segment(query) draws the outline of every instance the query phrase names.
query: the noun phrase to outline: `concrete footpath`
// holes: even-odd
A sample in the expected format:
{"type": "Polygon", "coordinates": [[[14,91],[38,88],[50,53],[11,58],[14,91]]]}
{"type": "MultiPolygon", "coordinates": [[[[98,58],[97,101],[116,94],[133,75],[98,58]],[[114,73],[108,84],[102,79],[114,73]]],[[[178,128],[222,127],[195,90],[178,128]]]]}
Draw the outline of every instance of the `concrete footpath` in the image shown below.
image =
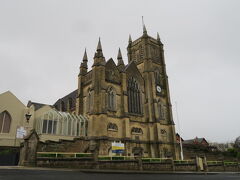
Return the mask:
{"type": "Polygon", "coordinates": [[[61,168],[51,168],[35,167],[17,166],[0,166],[0,169],[7,169],[22,170],[26,170],[45,171],[71,171],[87,173],[95,173],[114,174],[182,174],[189,174],[189,175],[193,174],[197,175],[197,174],[201,175],[212,174],[239,174],[240,176],[240,172],[200,172],[182,171],[147,171],[141,170],[137,171],[129,170],[113,170],[95,169],[79,169],[61,168]]]}

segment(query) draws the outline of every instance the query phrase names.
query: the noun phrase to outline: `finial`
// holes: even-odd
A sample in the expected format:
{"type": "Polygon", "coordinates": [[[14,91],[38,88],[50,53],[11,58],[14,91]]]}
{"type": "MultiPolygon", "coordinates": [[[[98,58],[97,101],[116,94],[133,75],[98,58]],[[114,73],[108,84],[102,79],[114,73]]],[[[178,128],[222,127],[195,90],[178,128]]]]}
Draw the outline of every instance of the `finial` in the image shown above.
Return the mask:
{"type": "Polygon", "coordinates": [[[157,40],[160,41],[160,37],[158,31],[157,34],[157,40]]]}
{"type": "Polygon", "coordinates": [[[146,27],[144,23],[143,16],[142,17],[142,22],[143,30],[143,34],[147,34],[147,32],[146,27]]]}
{"type": "Polygon", "coordinates": [[[85,49],[83,58],[83,62],[81,62],[80,69],[80,74],[85,74],[87,72],[88,66],[88,59],[87,55],[86,48],[85,49]]]}
{"type": "Polygon", "coordinates": [[[85,49],[84,56],[83,57],[83,61],[88,61],[87,52],[86,51],[86,47],[85,49]]]}
{"type": "Polygon", "coordinates": [[[122,56],[120,48],[119,47],[117,59],[122,59],[122,56]]]}
{"type": "Polygon", "coordinates": [[[100,36],[99,39],[97,47],[97,50],[94,56],[94,58],[99,57],[105,57],[103,55],[101,43],[100,36]]]}
{"type": "Polygon", "coordinates": [[[132,43],[132,39],[130,33],[129,36],[129,43],[132,43]]]}
{"type": "Polygon", "coordinates": [[[117,59],[118,59],[118,64],[116,65],[121,66],[119,65],[124,65],[124,63],[122,57],[121,51],[119,47],[117,59]]]}
{"type": "Polygon", "coordinates": [[[102,49],[100,37],[99,38],[99,39],[97,47],[97,51],[102,51],[102,49]]]}

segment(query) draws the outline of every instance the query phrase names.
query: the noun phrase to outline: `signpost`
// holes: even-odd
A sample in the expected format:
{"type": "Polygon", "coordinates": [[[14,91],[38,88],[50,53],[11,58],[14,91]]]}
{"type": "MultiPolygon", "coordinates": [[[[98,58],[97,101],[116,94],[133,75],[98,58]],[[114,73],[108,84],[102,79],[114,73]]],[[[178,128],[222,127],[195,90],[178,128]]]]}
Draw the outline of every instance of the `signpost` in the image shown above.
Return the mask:
{"type": "Polygon", "coordinates": [[[121,143],[112,142],[112,153],[123,153],[124,151],[124,145],[125,144],[121,143]]]}

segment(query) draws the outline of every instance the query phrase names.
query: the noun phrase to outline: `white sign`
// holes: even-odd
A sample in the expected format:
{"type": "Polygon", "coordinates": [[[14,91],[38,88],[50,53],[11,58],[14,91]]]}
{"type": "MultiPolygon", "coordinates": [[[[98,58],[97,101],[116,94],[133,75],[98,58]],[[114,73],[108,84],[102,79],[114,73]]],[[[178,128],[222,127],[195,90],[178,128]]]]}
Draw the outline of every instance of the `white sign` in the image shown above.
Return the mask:
{"type": "Polygon", "coordinates": [[[125,144],[121,143],[112,142],[112,152],[115,153],[123,153],[124,149],[124,145],[125,144]]]}
{"type": "Polygon", "coordinates": [[[17,128],[16,138],[22,139],[22,137],[23,139],[25,135],[26,137],[26,129],[25,131],[24,127],[19,127],[21,128],[17,128]]]}

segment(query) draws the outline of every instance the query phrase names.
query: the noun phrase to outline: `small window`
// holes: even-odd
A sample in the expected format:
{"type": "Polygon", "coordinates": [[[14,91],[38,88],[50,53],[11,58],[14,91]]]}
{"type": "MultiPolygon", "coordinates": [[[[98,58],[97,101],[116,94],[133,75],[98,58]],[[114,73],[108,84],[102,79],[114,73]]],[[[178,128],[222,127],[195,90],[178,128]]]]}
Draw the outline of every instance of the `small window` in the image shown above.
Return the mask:
{"type": "Polygon", "coordinates": [[[87,112],[91,112],[93,104],[93,96],[91,91],[89,87],[87,97],[87,112]]]}
{"type": "Polygon", "coordinates": [[[115,104],[116,98],[116,94],[113,88],[112,87],[108,90],[107,95],[107,102],[108,110],[113,111],[115,110],[115,104]]]}
{"type": "Polygon", "coordinates": [[[161,129],[161,133],[162,135],[166,135],[166,130],[165,129],[161,129]]]}
{"type": "Polygon", "coordinates": [[[118,131],[118,126],[114,123],[109,123],[107,127],[107,130],[114,131],[118,131]]]}
{"type": "Polygon", "coordinates": [[[167,131],[165,129],[161,129],[160,131],[162,138],[163,141],[168,141],[167,131]]]}
{"type": "Polygon", "coordinates": [[[61,102],[61,111],[64,112],[65,110],[65,104],[62,100],[61,102]]]}
{"type": "Polygon", "coordinates": [[[131,129],[131,133],[134,134],[143,134],[143,132],[141,128],[134,127],[131,129]]]}
{"type": "Polygon", "coordinates": [[[69,109],[70,110],[72,110],[73,106],[73,100],[74,99],[70,98],[68,99],[69,109]]]}

